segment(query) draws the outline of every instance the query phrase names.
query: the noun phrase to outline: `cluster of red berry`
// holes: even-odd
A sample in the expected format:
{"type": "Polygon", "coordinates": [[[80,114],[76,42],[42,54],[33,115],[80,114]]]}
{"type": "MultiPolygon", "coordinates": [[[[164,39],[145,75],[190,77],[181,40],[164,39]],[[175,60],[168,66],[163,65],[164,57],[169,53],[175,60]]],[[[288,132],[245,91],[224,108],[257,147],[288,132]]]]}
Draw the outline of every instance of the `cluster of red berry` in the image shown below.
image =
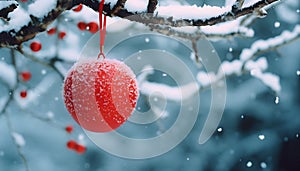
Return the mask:
{"type": "MultiPolygon", "coordinates": [[[[92,33],[96,33],[98,31],[99,27],[97,23],[96,22],[92,22],[86,23],[81,21],[79,22],[78,22],[77,26],[80,30],[84,31],[84,30],[88,31],[92,33]]],[[[82,10],[83,6],[84,5],[80,4],[78,6],[72,9],[75,12],[80,12],[82,10]]]]}
{"type": "Polygon", "coordinates": [[[79,144],[75,141],[73,140],[69,140],[67,143],[67,147],[68,149],[76,151],[78,154],[82,154],[86,151],[86,147],[83,145],[79,144]]]}
{"type": "MultiPolygon", "coordinates": [[[[97,23],[96,22],[92,22],[86,23],[81,21],[79,22],[78,22],[77,26],[80,30],[84,31],[85,30],[90,32],[91,33],[96,33],[99,29],[99,27],[97,23]]],[[[41,50],[42,49],[42,45],[41,43],[37,41],[34,41],[30,44],[30,48],[33,52],[37,52],[41,50]]],[[[57,30],[55,27],[48,29],[47,32],[48,35],[52,35],[56,34],[57,30]]],[[[59,39],[64,39],[67,34],[63,31],[59,31],[57,35],[59,39]]],[[[84,5],[80,4],[78,6],[71,10],[75,11],[73,12],[78,12],[82,10],[83,6],[84,5]]]]}
{"type": "MultiPolygon", "coordinates": [[[[80,144],[73,140],[69,140],[66,145],[68,149],[76,151],[78,154],[82,154],[85,153],[86,149],[86,147],[84,145],[80,144]]],[[[65,127],[66,132],[70,134],[73,132],[73,126],[71,125],[69,125],[65,127]]]]}
{"type": "MultiPolygon", "coordinates": [[[[34,52],[37,52],[41,50],[42,46],[42,44],[41,43],[37,41],[33,41],[30,45],[30,49],[34,52]]],[[[64,39],[65,35],[66,37],[66,32],[62,31],[60,31],[57,36],[58,36],[59,39],[64,39]]],[[[52,28],[48,30],[47,33],[49,35],[53,35],[57,32],[56,28],[52,28]]]]}
{"type": "Polygon", "coordinates": [[[96,33],[99,29],[99,27],[97,23],[95,22],[91,22],[87,23],[83,22],[78,22],[77,26],[78,26],[79,29],[83,31],[86,30],[92,33],[96,33]]]}
{"type": "MultiPolygon", "coordinates": [[[[31,78],[31,73],[28,71],[22,71],[19,76],[20,76],[20,79],[24,82],[26,82],[30,80],[31,78]]],[[[27,91],[26,90],[22,90],[20,93],[20,97],[22,98],[26,98],[27,96],[27,91]]]]}

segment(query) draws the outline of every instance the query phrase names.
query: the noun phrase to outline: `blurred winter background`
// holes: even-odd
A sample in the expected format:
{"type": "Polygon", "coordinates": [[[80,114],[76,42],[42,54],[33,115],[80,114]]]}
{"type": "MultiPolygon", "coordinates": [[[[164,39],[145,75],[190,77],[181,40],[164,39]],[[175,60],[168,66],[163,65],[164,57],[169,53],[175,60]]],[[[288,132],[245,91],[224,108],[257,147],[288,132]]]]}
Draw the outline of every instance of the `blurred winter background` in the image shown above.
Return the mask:
{"type": "MultiPolygon", "coordinates": [[[[198,138],[210,106],[210,90],[201,91],[201,102],[199,116],[193,129],[184,141],[167,153],[154,158],[141,160],[132,160],[116,157],[104,151],[91,142],[84,132],[71,117],[65,108],[62,96],[63,78],[50,67],[44,65],[42,61],[50,61],[54,59],[59,62],[54,64],[56,69],[63,73],[77,60],[84,45],[94,34],[87,31],[81,31],[77,25],[79,21],[88,23],[92,21],[97,22],[97,13],[84,6],[81,12],[77,13],[71,10],[63,14],[52,24],[48,28],[56,28],[56,34],[52,35],[45,32],[38,34],[35,38],[23,44],[24,54],[7,48],[0,48],[0,171],[14,171],[25,170],[22,158],[24,157],[31,171],[64,171],[68,170],[79,171],[129,170],[134,171],[156,171],[160,170],[167,171],[179,170],[198,171],[245,171],[249,170],[282,171],[295,171],[300,170],[300,61],[300,41],[298,40],[274,50],[265,53],[258,57],[266,57],[268,64],[267,71],[278,75],[280,79],[281,91],[276,93],[262,82],[248,74],[235,75],[227,78],[227,99],[224,113],[220,125],[211,138],[203,145],[198,144],[198,138]],[[74,140],[86,147],[85,153],[79,154],[67,148],[66,143],[70,140],[74,140]],[[32,52],[29,45],[35,41],[41,42],[43,48],[38,52],[32,52]],[[30,71],[32,78],[26,82],[22,81],[18,75],[23,71],[30,71]],[[19,77],[15,90],[11,93],[11,85],[15,85],[13,77],[19,77]],[[65,126],[72,125],[74,129],[71,134],[65,131],[65,126]],[[60,32],[66,32],[65,38],[61,39],[56,36],[60,32]],[[19,93],[25,89],[27,93],[26,98],[21,98],[19,93]],[[6,101],[12,97],[13,100],[5,107],[6,101]],[[17,69],[16,74],[13,68],[17,69]]],[[[222,61],[231,61],[238,59],[242,50],[250,47],[253,42],[257,40],[278,36],[285,30],[293,30],[300,20],[300,2],[296,0],[287,0],[268,10],[268,17],[256,20],[251,26],[255,32],[255,36],[250,38],[234,38],[211,41],[222,61]]],[[[179,45],[170,46],[170,44],[162,43],[160,48],[172,51],[182,60],[191,60],[189,54],[183,56],[179,45]]],[[[176,108],[167,108],[168,115],[161,119],[160,124],[165,124],[168,128],[177,117],[176,108]]],[[[225,1],[207,0],[191,0],[187,3],[201,5],[205,4],[222,6],[225,1]]],[[[154,46],[159,39],[154,40],[128,43],[125,46],[137,46],[141,47],[154,46]]],[[[108,30],[110,34],[119,34],[122,38],[122,29],[133,29],[131,25],[121,24],[114,30],[108,30]]],[[[174,80],[163,81],[161,74],[152,74],[148,80],[152,81],[165,82],[172,85],[174,80]]],[[[145,125],[145,133],[157,132],[148,129],[158,129],[158,126],[145,125]]],[[[196,65],[191,64],[191,69],[197,76],[196,65]]],[[[146,110],[147,106],[140,100],[138,105],[146,110]]],[[[141,130],[131,129],[131,135],[133,135],[141,130]]],[[[110,42],[108,34],[106,42],[110,42]]],[[[150,135],[141,135],[147,137],[150,135]]]]}

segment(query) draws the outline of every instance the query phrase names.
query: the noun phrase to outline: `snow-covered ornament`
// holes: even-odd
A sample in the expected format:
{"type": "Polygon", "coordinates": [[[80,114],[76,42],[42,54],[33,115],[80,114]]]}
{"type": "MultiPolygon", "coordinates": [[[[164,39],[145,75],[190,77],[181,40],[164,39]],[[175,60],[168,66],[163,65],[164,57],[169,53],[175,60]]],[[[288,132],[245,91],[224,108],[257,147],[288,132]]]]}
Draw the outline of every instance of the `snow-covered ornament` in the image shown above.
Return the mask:
{"type": "Polygon", "coordinates": [[[86,130],[94,132],[107,132],[115,130],[123,124],[129,117],[135,108],[138,96],[137,82],[134,72],[124,63],[114,59],[106,59],[103,50],[106,20],[104,16],[104,24],[102,27],[102,13],[104,2],[104,0],[100,3],[99,11],[100,27],[100,52],[98,56],[93,59],[84,59],[79,61],[71,68],[66,77],[64,83],[64,92],[63,90],[64,101],[67,109],[75,121],[86,130]]]}
{"type": "Polygon", "coordinates": [[[89,60],[85,60],[77,63],[72,67],[67,76],[64,83],[64,101],[69,112],[77,123],[87,130],[95,132],[106,132],[114,130],[123,124],[131,114],[136,105],[136,103],[138,96],[137,84],[135,76],[131,69],[124,63],[117,60],[105,59],[101,60],[97,59],[93,59],[89,60]]]}

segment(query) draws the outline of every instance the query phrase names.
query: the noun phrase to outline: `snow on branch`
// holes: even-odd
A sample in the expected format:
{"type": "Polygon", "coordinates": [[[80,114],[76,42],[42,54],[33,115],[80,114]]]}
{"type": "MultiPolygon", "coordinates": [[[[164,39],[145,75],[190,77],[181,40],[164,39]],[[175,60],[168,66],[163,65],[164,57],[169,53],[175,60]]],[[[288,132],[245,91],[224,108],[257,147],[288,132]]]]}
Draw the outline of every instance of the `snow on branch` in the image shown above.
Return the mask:
{"type": "Polygon", "coordinates": [[[224,77],[228,77],[234,75],[240,75],[248,73],[252,76],[258,79],[271,89],[277,94],[281,91],[280,78],[276,75],[268,72],[264,72],[268,67],[267,59],[265,57],[261,57],[254,62],[254,59],[258,54],[272,50],[273,50],[300,38],[300,27],[298,24],[293,31],[286,31],[282,32],[279,36],[265,40],[258,40],[252,44],[251,48],[243,50],[240,55],[240,59],[234,60],[230,62],[229,61],[225,61],[221,64],[217,73],[208,73],[201,70],[197,75],[197,79],[200,85],[195,85],[191,83],[184,85],[180,87],[174,87],[162,84],[155,83],[147,81],[146,76],[153,73],[148,71],[145,75],[138,77],[139,81],[139,85],[141,89],[141,93],[147,95],[151,94],[153,90],[162,90],[166,98],[173,101],[177,101],[188,98],[194,94],[195,92],[204,90],[213,85],[217,85],[224,77]],[[183,97],[180,90],[184,90],[183,97]],[[189,90],[189,93],[186,93],[185,90],[189,90]]]}
{"type": "MultiPolygon", "coordinates": [[[[62,12],[71,7],[72,1],[68,0],[50,0],[46,2],[42,0],[38,0],[28,5],[28,10],[25,10],[20,4],[12,11],[8,11],[7,17],[9,21],[6,23],[0,23],[0,47],[12,46],[19,45],[23,42],[33,38],[37,33],[45,31],[48,25],[54,21],[62,12]]],[[[9,7],[3,8],[3,10],[11,7],[7,6],[9,7]]]]}
{"type": "Polygon", "coordinates": [[[0,76],[0,80],[6,84],[10,89],[14,89],[12,88],[15,87],[17,83],[17,74],[14,66],[8,64],[4,62],[0,61],[0,69],[1,67],[0,76]]]}
{"type": "Polygon", "coordinates": [[[265,40],[259,40],[253,43],[250,48],[243,50],[240,55],[240,59],[234,60],[230,62],[224,61],[221,65],[218,73],[208,73],[201,71],[198,75],[198,80],[202,86],[202,88],[208,87],[219,82],[223,77],[223,72],[226,77],[233,75],[240,75],[246,73],[250,73],[254,77],[258,79],[271,89],[278,94],[281,91],[280,80],[279,76],[271,73],[266,72],[262,72],[267,69],[268,66],[266,58],[262,57],[257,60],[258,61],[253,61],[258,55],[264,53],[268,51],[274,50],[282,46],[292,42],[300,38],[300,25],[296,25],[293,31],[284,31],[278,36],[265,40]]]}
{"type": "Polygon", "coordinates": [[[16,2],[12,1],[7,1],[9,2],[1,2],[0,5],[0,19],[4,20],[6,23],[8,20],[8,14],[13,11],[13,10],[17,8],[16,2]]]}
{"type": "Polygon", "coordinates": [[[300,37],[300,25],[296,25],[293,31],[285,31],[281,33],[281,35],[265,40],[259,40],[253,43],[250,48],[246,49],[245,49],[241,52],[240,59],[241,61],[245,61],[250,59],[251,58],[255,57],[260,54],[270,50],[275,49],[288,43],[292,42],[300,37]]]}
{"type": "MultiPolygon", "coordinates": [[[[203,5],[205,6],[200,7],[193,5],[191,6],[187,5],[181,6],[177,5],[159,6],[157,0],[107,0],[104,6],[104,13],[108,16],[116,16],[138,22],[143,23],[147,25],[151,24],[166,25],[174,27],[191,26],[202,26],[215,25],[219,23],[230,21],[246,15],[255,13],[257,14],[266,6],[280,0],[255,0],[253,3],[245,5],[241,8],[236,8],[237,4],[236,2],[233,6],[222,7],[203,5]]],[[[15,46],[19,46],[24,42],[33,38],[37,33],[45,31],[48,25],[51,23],[62,13],[81,3],[98,12],[99,1],[87,0],[50,0],[46,2],[43,0],[37,0],[32,3],[28,2],[28,11],[23,7],[25,4],[20,5],[15,3],[3,5],[0,11],[0,18],[6,18],[4,22],[0,23],[0,47],[15,46]]],[[[264,11],[259,13],[264,15],[264,11]]]]}

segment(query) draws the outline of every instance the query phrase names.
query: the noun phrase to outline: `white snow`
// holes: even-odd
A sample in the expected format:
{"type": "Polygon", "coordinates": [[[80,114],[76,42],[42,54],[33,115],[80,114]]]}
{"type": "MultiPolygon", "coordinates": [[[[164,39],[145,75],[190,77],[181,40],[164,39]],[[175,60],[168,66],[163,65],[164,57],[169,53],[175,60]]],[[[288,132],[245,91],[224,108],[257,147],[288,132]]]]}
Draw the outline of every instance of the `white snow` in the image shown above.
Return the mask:
{"type": "Polygon", "coordinates": [[[8,64],[1,61],[0,62],[0,67],[1,69],[0,74],[0,78],[4,83],[8,85],[11,90],[16,85],[17,81],[17,74],[15,68],[11,65],[8,64]]]}
{"type": "Polygon", "coordinates": [[[13,4],[17,4],[17,2],[13,1],[2,1],[0,4],[0,10],[9,6],[13,4]]]}
{"type": "Polygon", "coordinates": [[[180,87],[175,87],[159,83],[144,81],[143,83],[139,85],[140,90],[142,94],[149,96],[154,93],[157,92],[159,92],[163,94],[163,96],[170,100],[178,102],[182,100],[185,100],[189,98],[193,95],[198,91],[199,91],[199,87],[197,83],[189,83],[180,87]]]}
{"type": "Polygon", "coordinates": [[[275,75],[271,73],[263,73],[259,70],[253,70],[256,72],[251,72],[251,75],[257,78],[263,82],[266,86],[270,87],[273,91],[277,92],[277,93],[281,91],[280,79],[279,76],[275,75]]]}
{"type": "Polygon", "coordinates": [[[249,160],[246,164],[247,167],[252,167],[253,163],[250,161],[249,160]]]}
{"type": "Polygon", "coordinates": [[[0,30],[0,32],[8,30],[10,30],[14,29],[16,31],[20,30],[23,26],[28,25],[28,24],[30,21],[31,20],[28,14],[24,9],[19,6],[14,10],[15,11],[9,13],[8,16],[10,19],[9,23],[4,25],[1,25],[0,30]]]}
{"type": "MultiPolygon", "coordinates": [[[[83,7],[81,11],[77,12],[71,11],[73,10],[68,11],[65,13],[66,17],[67,18],[71,20],[86,22],[91,22],[91,21],[95,22],[99,24],[98,22],[99,18],[98,16],[98,12],[97,12],[90,8],[83,5],[83,7]]],[[[108,22],[107,25],[109,24],[108,22]]]]}
{"type": "Polygon", "coordinates": [[[230,6],[230,7],[237,1],[235,0],[225,0],[225,5],[223,6],[230,6]]]}
{"type": "Polygon", "coordinates": [[[40,18],[44,18],[42,17],[46,16],[53,8],[54,10],[57,5],[57,0],[35,0],[34,2],[28,5],[28,12],[30,12],[30,14],[34,16],[40,18]]]}
{"type": "MultiPolygon", "coordinates": [[[[220,35],[220,36],[222,40],[222,35],[226,35],[234,33],[238,33],[246,37],[253,37],[254,35],[254,30],[250,28],[246,27],[240,25],[241,19],[238,19],[234,20],[225,22],[210,26],[201,26],[200,29],[201,33],[203,33],[203,35],[220,35]]],[[[196,33],[194,34],[199,34],[199,29],[198,27],[184,26],[182,27],[177,27],[171,28],[174,30],[180,32],[191,34],[196,33]]],[[[218,40],[218,38],[213,38],[215,39],[209,39],[212,40],[218,40]]]]}
{"type": "Polygon", "coordinates": [[[246,49],[243,50],[240,55],[240,59],[243,61],[246,61],[253,57],[256,52],[266,50],[272,47],[276,47],[278,45],[282,44],[286,41],[291,40],[295,38],[300,35],[300,25],[296,25],[293,31],[283,31],[281,34],[281,35],[265,40],[258,40],[252,44],[252,45],[250,48],[246,49]]]}
{"type": "MultiPolygon", "coordinates": [[[[105,4],[110,4],[110,8],[113,8],[115,4],[116,4],[118,0],[105,0],[105,4]]],[[[101,0],[98,1],[101,2],[101,0]]]]}
{"type": "Polygon", "coordinates": [[[12,132],[11,134],[16,144],[20,147],[24,146],[26,143],[26,142],[23,136],[20,134],[16,132],[12,132]]]}
{"type": "Polygon", "coordinates": [[[276,21],[274,24],[275,29],[276,28],[280,27],[281,24],[279,24],[281,23],[276,21]]]}
{"type": "Polygon", "coordinates": [[[124,7],[129,11],[132,12],[143,12],[147,11],[148,0],[127,0],[124,7]]]}
{"type": "Polygon", "coordinates": [[[230,62],[228,61],[224,61],[220,66],[219,72],[223,72],[226,75],[238,74],[237,75],[241,74],[241,71],[243,64],[242,62],[238,60],[235,60],[230,62]]]}
{"type": "Polygon", "coordinates": [[[279,103],[279,97],[277,95],[275,98],[275,102],[274,100],[275,104],[277,104],[279,103]]]}
{"type": "Polygon", "coordinates": [[[236,20],[230,21],[210,26],[203,26],[201,27],[201,31],[206,34],[227,34],[235,32],[239,32],[247,37],[253,37],[254,35],[254,30],[246,27],[240,26],[240,22],[242,22],[238,19],[236,20]]]}
{"type": "Polygon", "coordinates": [[[200,71],[197,75],[197,80],[200,84],[201,86],[205,87],[211,85],[211,83],[215,82],[216,81],[216,77],[215,74],[210,72],[211,73],[203,72],[205,71],[200,71]]]}
{"type": "Polygon", "coordinates": [[[138,87],[139,87],[141,93],[150,97],[152,93],[158,92],[162,93],[163,96],[170,100],[178,102],[179,101],[187,99],[197,92],[198,90],[199,92],[199,86],[196,82],[192,82],[181,86],[171,86],[164,84],[152,82],[147,81],[147,76],[153,74],[154,70],[152,66],[150,65],[146,65],[142,70],[141,74],[137,76],[138,87]]]}
{"type": "Polygon", "coordinates": [[[124,19],[117,17],[112,17],[114,18],[108,17],[107,20],[107,33],[113,33],[122,31],[127,29],[134,24],[135,24],[135,23],[129,20],[124,19]]]}
{"type": "Polygon", "coordinates": [[[223,7],[204,5],[203,7],[199,7],[195,5],[189,6],[191,5],[173,5],[171,6],[158,6],[156,9],[155,14],[156,12],[158,16],[165,17],[172,17],[175,19],[206,19],[217,16],[221,15],[231,10],[231,7],[223,7]]]}
{"type": "Polygon", "coordinates": [[[250,60],[245,63],[245,69],[249,71],[253,70],[254,69],[258,69],[262,71],[266,70],[268,67],[267,59],[264,57],[262,57],[257,60],[256,61],[250,60]]]}
{"type": "Polygon", "coordinates": [[[260,165],[261,168],[263,169],[267,168],[267,164],[265,162],[261,162],[260,165]]]}
{"type": "Polygon", "coordinates": [[[261,140],[264,140],[265,139],[265,135],[261,134],[257,137],[261,140]]]}
{"type": "Polygon", "coordinates": [[[174,27],[173,29],[180,32],[189,33],[191,34],[194,33],[198,31],[198,28],[196,27],[186,26],[182,26],[184,27],[174,27]]]}

